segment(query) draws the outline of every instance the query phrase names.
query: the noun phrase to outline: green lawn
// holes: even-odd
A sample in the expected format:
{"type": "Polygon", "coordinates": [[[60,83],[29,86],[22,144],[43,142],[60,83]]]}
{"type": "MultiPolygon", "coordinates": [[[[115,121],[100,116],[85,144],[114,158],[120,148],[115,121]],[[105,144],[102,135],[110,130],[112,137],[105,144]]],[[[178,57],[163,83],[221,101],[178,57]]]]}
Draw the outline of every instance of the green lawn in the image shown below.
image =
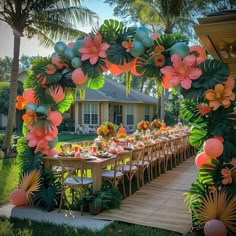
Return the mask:
{"type": "Polygon", "coordinates": [[[104,230],[94,232],[86,229],[79,229],[74,227],[70,227],[65,225],[58,225],[47,223],[42,223],[34,221],[28,220],[22,220],[14,218],[8,219],[4,217],[0,217],[0,236],[16,236],[14,235],[21,236],[43,236],[41,235],[50,236],[55,236],[53,235],[62,236],[104,236],[113,235],[136,236],[177,236],[181,234],[179,234],[158,229],[130,224],[115,222],[108,226],[103,229],[104,230]]]}

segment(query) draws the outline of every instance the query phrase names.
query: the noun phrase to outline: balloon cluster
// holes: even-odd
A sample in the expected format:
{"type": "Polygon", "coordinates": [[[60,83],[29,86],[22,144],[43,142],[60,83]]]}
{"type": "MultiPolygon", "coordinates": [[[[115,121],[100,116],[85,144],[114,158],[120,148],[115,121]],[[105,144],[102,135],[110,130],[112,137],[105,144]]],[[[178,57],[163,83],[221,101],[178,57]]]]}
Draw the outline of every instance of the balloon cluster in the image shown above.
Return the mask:
{"type": "Polygon", "coordinates": [[[150,48],[153,44],[153,38],[149,35],[149,31],[145,26],[144,28],[143,26],[138,28],[134,37],[133,46],[130,50],[130,54],[134,57],[137,57],[141,55],[145,52],[145,48],[150,48]]]}

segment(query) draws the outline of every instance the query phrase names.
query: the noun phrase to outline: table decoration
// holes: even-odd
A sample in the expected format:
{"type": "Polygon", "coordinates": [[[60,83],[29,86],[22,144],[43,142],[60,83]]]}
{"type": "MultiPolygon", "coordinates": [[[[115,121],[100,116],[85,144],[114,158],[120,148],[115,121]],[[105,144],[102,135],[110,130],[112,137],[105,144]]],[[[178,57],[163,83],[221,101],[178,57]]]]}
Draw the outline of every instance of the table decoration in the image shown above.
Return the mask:
{"type": "Polygon", "coordinates": [[[103,122],[97,129],[97,134],[103,137],[104,140],[106,145],[108,144],[110,138],[114,135],[115,135],[116,128],[114,124],[111,122],[103,122]]]}

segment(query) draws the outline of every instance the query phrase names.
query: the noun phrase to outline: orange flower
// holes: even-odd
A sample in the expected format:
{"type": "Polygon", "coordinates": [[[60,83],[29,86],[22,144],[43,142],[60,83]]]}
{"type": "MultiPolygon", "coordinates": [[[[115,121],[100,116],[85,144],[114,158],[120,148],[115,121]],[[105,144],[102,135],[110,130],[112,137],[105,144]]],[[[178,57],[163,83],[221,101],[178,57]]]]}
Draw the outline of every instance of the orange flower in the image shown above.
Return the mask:
{"type": "Polygon", "coordinates": [[[150,123],[147,121],[143,121],[142,119],[142,121],[138,123],[137,128],[138,126],[138,129],[144,130],[148,130],[149,129],[150,123]]]}
{"type": "Polygon", "coordinates": [[[161,67],[165,65],[165,56],[161,54],[157,56],[154,56],[154,61],[156,66],[161,67]]]}
{"type": "Polygon", "coordinates": [[[230,106],[231,105],[231,101],[234,101],[235,99],[235,95],[230,88],[221,84],[217,84],[215,87],[215,89],[208,89],[205,94],[206,99],[207,99],[210,101],[209,106],[214,108],[212,109],[215,110],[216,110],[222,105],[226,108],[230,106]]]}
{"type": "Polygon", "coordinates": [[[223,176],[222,184],[227,185],[227,184],[231,184],[232,182],[231,170],[226,167],[227,168],[223,168],[221,171],[221,173],[223,176]]]}
{"type": "Polygon", "coordinates": [[[25,108],[26,104],[26,102],[24,98],[22,97],[24,96],[19,95],[19,97],[18,95],[16,99],[17,99],[16,107],[17,109],[22,110],[25,108]]]}
{"type": "Polygon", "coordinates": [[[126,52],[129,52],[131,48],[132,48],[134,43],[130,40],[132,39],[127,40],[129,41],[123,41],[122,44],[123,47],[126,48],[126,52]]]}
{"type": "Polygon", "coordinates": [[[211,109],[208,104],[204,103],[201,103],[196,106],[198,112],[196,112],[203,116],[204,115],[208,114],[211,110],[211,109]]]}
{"type": "Polygon", "coordinates": [[[22,117],[22,119],[28,123],[31,123],[33,121],[37,121],[37,116],[35,112],[30,109],[27,109],[26,112],[22,117]]]}
{"type": "Polygon", "coordinates": [[[161,45],[157,45],[154,50],[154,56],[156,56],[161,55],[161,51],[162,52],[166,49],[161,45]]]}

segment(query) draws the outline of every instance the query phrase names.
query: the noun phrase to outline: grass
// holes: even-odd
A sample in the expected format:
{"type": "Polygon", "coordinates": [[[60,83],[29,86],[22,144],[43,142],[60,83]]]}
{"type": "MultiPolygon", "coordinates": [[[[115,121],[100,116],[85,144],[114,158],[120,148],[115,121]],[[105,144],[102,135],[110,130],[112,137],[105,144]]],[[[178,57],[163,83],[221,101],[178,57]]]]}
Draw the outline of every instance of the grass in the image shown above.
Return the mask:
{"type": "Polygon", "coordinates": [[[57,225],[49,223],[45,223],[28,220],[22,220],[15,218],[9,219],[5,217],[0,217],[0,236],[16,236],[14,235],[23,236],[39,236],[43,235],[48,236],[54,235],[61,236],[68,236],[66,235],[75,236],[79,235],[84,236],[103,236],[114,235],[137,236],[176,236],[181,235],[176,233],[158,229],[136,225],[129,224],[117,222],[111,224],[100,231],[93,231],[86,229],[77,228],[64,225],[57,225]]]}
{"type": "Polygon", "coordinates": [[[0,160],[0,204],[6,203],[8,201],[8,197],[11,192],[17,187],[19,177],[18,174],[18,167],[16,164],[16,163],[15,159],[3,159],[5,160],[0,160]]]}

